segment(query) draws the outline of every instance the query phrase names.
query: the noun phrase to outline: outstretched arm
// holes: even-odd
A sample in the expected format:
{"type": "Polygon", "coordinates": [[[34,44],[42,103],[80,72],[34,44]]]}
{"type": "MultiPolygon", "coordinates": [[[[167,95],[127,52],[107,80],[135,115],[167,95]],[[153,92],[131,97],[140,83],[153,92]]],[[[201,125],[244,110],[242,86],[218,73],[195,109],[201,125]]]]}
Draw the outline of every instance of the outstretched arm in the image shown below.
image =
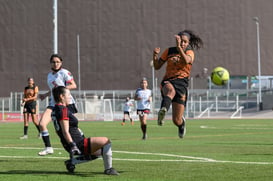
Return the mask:
{"type": "Polygon", "coordinates": [[[42,101],[43,100],[50,95],[51,91],[49,91],[43,94],[40,94],[39,97],[42,101]]]}

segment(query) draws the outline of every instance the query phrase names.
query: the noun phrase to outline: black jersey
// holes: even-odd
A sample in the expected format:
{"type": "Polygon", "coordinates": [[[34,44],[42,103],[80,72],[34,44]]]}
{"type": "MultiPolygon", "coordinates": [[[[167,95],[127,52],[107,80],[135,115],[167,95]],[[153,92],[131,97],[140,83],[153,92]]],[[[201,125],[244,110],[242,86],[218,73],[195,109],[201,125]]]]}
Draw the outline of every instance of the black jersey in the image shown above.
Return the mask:
{"type": "Polygon", "coordinates": [[[65,139],[61,128],[60,121],[67,120],[69,121],[69,132],[73,140],[77,145],[78,147],[82,142],[84,138],[78,128],[78,120],[70,111],[66,106],[56,104],[54,108],[52,113],[52,117],[54,124],[55,129],[57,133],[60,138],[61,142],[62,143],[64,148],[68,151],[70,150],[69,144],[65,139]]]}

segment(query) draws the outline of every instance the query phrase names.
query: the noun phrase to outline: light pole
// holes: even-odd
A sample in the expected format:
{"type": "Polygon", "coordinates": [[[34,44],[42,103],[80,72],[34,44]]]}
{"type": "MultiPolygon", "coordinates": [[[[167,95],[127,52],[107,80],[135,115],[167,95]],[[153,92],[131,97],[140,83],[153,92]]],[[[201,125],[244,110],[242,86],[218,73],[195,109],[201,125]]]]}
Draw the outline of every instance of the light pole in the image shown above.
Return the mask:
{"type": "Polygon", "coordinates": [[[77,52],[78,66],[78,84],[79,98],[80,100],[81,94],[81,73],[80,75],[81,71],[81,67],[80,52],[80,38],[78,33],[77,38],[77,52]]]}
{"type": "Polygon", "coordinates": [[[153,62],[153,60],[151,60],[150,63],[150,65],[152,69],[152,101],[153,113],[154,115],[155,105],[155,72],[153,62]]]}
{"type": "Polygon", "coordinates": [[[263,110],[262,98],[261,87],[261,72],[260,57],[260,43],[259,28],[259,21],[258,17],[253,17],[253,22],[254,20],[256,24],[257,34],[257,52],[258,68],[259,84],[259,110],[263,110]]]}
{"type": "Polygon", "coordinates": [[[53,33],[53,53],[56,54],[58,53],[58,0],[53,0],[53,28],[54,26],[53,33]]]}

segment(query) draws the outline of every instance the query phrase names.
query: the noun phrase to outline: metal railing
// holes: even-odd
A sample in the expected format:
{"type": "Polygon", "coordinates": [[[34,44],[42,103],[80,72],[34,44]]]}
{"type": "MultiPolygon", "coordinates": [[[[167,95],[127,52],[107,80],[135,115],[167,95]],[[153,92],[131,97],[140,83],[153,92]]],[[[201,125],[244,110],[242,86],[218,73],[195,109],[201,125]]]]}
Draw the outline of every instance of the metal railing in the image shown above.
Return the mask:
{"type": "Polygon", "coordinates": [[[240,106],[230,117],[231,118],[241,118],[242,116],[242,111],[244,108],[244,106],[240,106]],[[235,116],[238,114],[239,112],[239,116],[235,116]]]}
{"type": "MultiPolygon", "coordinates": [[[[258,109],[257,98],[257,91],[237,90],[211,90],[204,89],[200,90],[189,90],[189,95],[185,112],[185,117],[201,117],[208,112],[208,118],[212,113],[225,112],[230,112],[235,114],[240,113],[243,109],[256,108],[258,109]]],[[[111,91],[107,90],[95,91],[88,90],[86,91],[71,91],[72,95],[76,98],[77,105],[81,119],[99,120],[106,116],[109,112],[113,119],[121,119],[123,112],[123,106],[126,96],[133,98],[135,90],[121,90],[111,91]]],[[[23,92],[10,93],[10,97],[6,98],[0,98],[1,103],[0,106],[1,114],[0,120],[8,120],[8,115],[13,115],[13,117],[18,118],[22,111],[20,104],[23,96],[23,92]]],[[[158,89],[154,94],[154,97],[150,117],[153,118],[156,116],[161,104],[161,95],[158,89]]],[[[41,113],[45,110],[48,104],[48,98],[42,101],[40,99],[38,102],[39,107],[37,112],[41,113]]],[[[167,114],[171,115],[171,108],[167,114]]],[[[42,93],[45,91],[39,91],[42,93]]]]}

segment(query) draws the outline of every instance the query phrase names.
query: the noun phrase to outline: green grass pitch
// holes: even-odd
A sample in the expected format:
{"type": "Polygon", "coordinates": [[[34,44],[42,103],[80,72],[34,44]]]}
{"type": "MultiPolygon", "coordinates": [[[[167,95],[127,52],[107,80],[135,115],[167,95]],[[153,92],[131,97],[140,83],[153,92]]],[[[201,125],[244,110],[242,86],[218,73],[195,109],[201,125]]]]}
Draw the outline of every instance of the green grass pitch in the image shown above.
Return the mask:
{"type": "Polygon", "coordinates": [[[179,139],[177,133],[177,129],[171,121],[166,121],[164,127],[157,126],[156,121],[152,120],[148,121],[148,139],[145,141],[140,140],[142,136],[138,120],[132,127],[127,120],[125,126],[121,126],[120,121],[109,122],[81,121],[79,124],[86,136],[107,136],[112,140],[113,160],[113,167],[120,172],[120,176],[108,176],[103,174],[103,164],[101,159],[77,165],[74,174],[68,174],[64,165],[64,161],[68,158],[68,155],[63,149],[54,131],[52,122],[49,126],[52,144],[55,149],[52,155],[41,157],[36,154],[43,148],[42,140],[37,138],[37,130],[30,122],[29,133],[29,138],[26,140],[19,139],[23,132],[23,123],[0,123],[0,181],[13,181],[17,180],[24,181],[44,181],[42,180],[59,181],[61,180],[70,181],[94,180],[99,181],[106,180],[117,181],[182,181],[229,181],[234,180],[247,181],[251,180],[260,181],[272,180],[273,172],[273,120],[241,119],[211,120],[187,120],[187,133],[184,139],[179,139]]]}

